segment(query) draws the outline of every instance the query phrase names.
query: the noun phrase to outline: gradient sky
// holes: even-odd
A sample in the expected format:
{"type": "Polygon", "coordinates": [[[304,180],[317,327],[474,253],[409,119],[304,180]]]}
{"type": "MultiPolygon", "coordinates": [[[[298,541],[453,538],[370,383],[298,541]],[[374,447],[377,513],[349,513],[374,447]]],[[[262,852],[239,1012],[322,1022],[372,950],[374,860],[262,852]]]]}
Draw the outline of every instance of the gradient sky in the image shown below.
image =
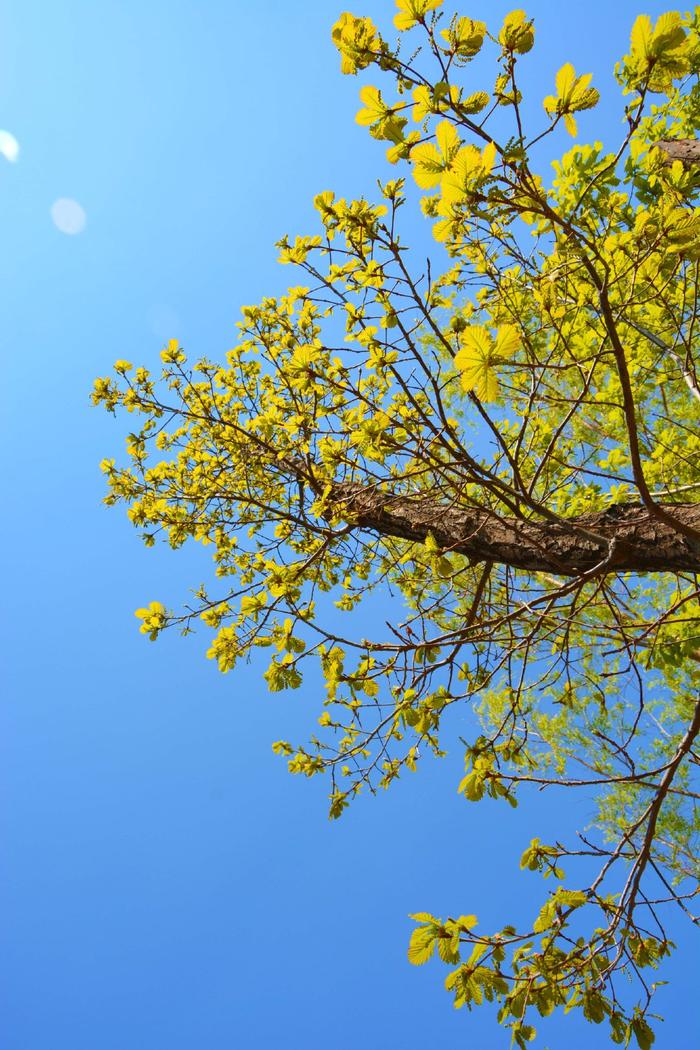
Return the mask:
{"type": "MultiPolygon", "coordinates": [[[[2,609],[3,693],[0,708],[0,1050],[176,1050],[284,1047],[293,1050],[508,1046],[508,1038],[485,1012],[455,1012],[442,986],[444,966],[410,967],[405,959],[410,911],[477,912],[484,930],[530,915],[543,886],[536,876],[517,874],[517,858],[534,833],[545,837],[558,818],[583,826],[591,813],[586,798],[536,797],[517,812],[492,803],[471,807],[455,795],[461,764],[459,749],[377,799],[361,799],[339,823],[326,820],[326,784],[292,779],[269,748],[273,738],[304,739],[319,712],[313,688],[270,697],[255,665],[223,677],[204,656],[208,633],[150,643],[139,635],[133,609],[155,598],[177,606],[207,573],[203,551],[145,550],[122,513],[104,509],[100,458],[120,455],[126,424],[88,407],[91,380],[119,357],[154,366],[164,340],[177,336],[192,354],[218,358],[233,344],[240,305],[283,290],[296,277],[276,266],[273,244],[283,233],[315,232],[312,195],[329,187],[348,197],[372,192],[376,176],[385,177],[384,149],[353,123],[359,85],[376,78],[342,78],[328,32],[341,7],[321,0],[293,4],[269,0],[6,0],[0,7],[0,126],[15,135],[22,149],[15,165],[0,157],[0,310],[3,598],[2,609]],[[70,236],[55,226],[50,209],[58,199],[76,200],[87,216],[84,231],[70,236]]],[[[527,60],[532,96],[541,100],[564,60],[593,73],[604,103],[580,120],[581,135],[615,141],[619,131],[619,96],[609,74],[640,8],[630,0],[553,3],[541,0],[526,7],[537,19],[538,46],[527,60]]],[[[686,952],[671,963],[656,1004],[667,1020],[655,1044],[662,1050],[690,1046],[697,1014],[689,933],[680,924],[675,934],[686,952]]],[[[549,1050],[607,1047],[607,1033],[571,1018],[540,1025],[549,1050]]],[[[463,11],[496,27],[512,3],[475,1],[463,11]]],[[[394,5],[370,0],[355,9],[386,24],[394,5]]],[[[668,5],[648,2],[643,9],[656,16],[668,5]]]]}

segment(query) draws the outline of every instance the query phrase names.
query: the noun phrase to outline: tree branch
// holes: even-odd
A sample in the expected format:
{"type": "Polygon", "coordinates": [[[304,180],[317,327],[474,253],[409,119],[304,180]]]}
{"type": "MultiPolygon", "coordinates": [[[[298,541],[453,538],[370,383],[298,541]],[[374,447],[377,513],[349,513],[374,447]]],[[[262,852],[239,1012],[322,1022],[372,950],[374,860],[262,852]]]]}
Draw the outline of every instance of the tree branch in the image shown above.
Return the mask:
{"type": "MultiPolygon", "coordinates": [[[[700,571],[700,542],[653,516],[641,505],[617,505],[600,512],[584,514],[560,523],[504,518],[489,510],[446,506],[424,497],[396,496],[377,487],[354,483],[336,483],[325,499],[330,512],[350,523],[383,536],[401,538],[422,543],[431,533],[442,549],[465,555],[475,562],[492,562],[532,571],[545,571],[560,575],[576,576],[604,566],[605,571],[659,572],[700,571]]],[[[665,504],[667,515],[676,518],[681,528],[700,529],[700,504],[665,504]]]]}
{"type": "Polygon", "coordinates": [[[700,164],[700,140],[692,139],[680,139],[676,140],[661,140],[653,144],[667,154],[667,163],[671,164],[676,160],[681,160],[684,165],[688,167],[694,167],[700,164]]]}

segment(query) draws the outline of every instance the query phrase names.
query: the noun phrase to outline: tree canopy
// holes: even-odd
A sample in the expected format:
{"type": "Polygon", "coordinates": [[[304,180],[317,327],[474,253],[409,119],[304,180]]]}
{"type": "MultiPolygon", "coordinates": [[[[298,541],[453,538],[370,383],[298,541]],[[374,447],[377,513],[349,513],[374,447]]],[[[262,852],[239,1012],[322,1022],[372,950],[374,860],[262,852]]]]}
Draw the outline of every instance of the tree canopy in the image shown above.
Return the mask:
{"type": "Polygon", "coordinates": [[[463,746],[466,771],[458,789],[471,804],[488,798],[513,806],[544,785],[595,797],[593,825],[562,828],[554,842],[531,838],[520,866],[550,879],[531,927],[481,931],[474,914],[443,918],[417,912],[408,958],[419,965],[436,952],[450,968],[445,984],[458,1007],[494,1002],[520,1048],[536,1037],[533,1019],[562,1008],[608,1024],[613,1042],[650,1047],[654,971],[673,948],[664,924],[671,906],[695,920],[697,815],[691,772],[698,766],[700,629],[700,376],[697,371],[700,228],[698,159],[700,10],[635,20],[628,53],[616,64],[621,132],[614,149],[578,142],[577,115],[600,101],[589,75],[562,64],[541,107],[527,95],[527,64],[536,41],[534,23],[518,9],[496,27],[444,10],[442,0],[396,0],[396,40],[384,39],[370,19],[344,12],[331,30],[345,75],[372,71],[381,86],[362,86],[357,121],[385,145],[398,174],[367,201],[317,194],[317,231],[279,241],[280,260],[298,274],[286,293],[243,308],[239,340],[223,361],[189,360],[176,338],[163,349],[161,375],[123,360],[95,384],[93,401],[140,418],[127,441],[128,465],[104,460],[109,505],[123,503],[148,546],[163,536],[175,549],[191,538],[212,548],[213,575],[179,611],[155,601],[136,613],[151,640],[171,626],[188,633],[201,620],[213,632],[207,655],[226,673],[259,648],[271,653],[264,676],[270,690],[298,689],[311,663],[326,680],[318,729],[307,743],[275,742],[292,773],[328,777],[331,816],[338,817],[360,791],[375,792],[419,765],[423,754],[463,746]],[[418,222],[430,223],[436,244],[429,261],[410,247],[418,222]],[[456,741],[449,712],[471,704],[472,738],[456,741]],[[574,142],[560,157],[560,130],[574,142]]]}

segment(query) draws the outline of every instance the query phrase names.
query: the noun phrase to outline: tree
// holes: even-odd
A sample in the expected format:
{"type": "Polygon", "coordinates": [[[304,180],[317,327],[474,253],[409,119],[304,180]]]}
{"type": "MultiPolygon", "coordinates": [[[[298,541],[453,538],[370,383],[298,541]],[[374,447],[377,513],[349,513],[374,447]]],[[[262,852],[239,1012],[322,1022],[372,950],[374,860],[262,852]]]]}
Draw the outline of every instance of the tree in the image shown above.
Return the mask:
{"type": "Polygon", "coordinates": [[[397,0],[398,44],[388,43],[369,19],[343,13],[331,31],[346,75],[374,68],[386,87],[362,86],[357,120],[388,145],[388,159],[411,175],[380,184],[377,202],[316,196],[320,234],[279,241],[280,259],[303,274],[285,295],[243,308],[239,342],[221,364],[202,359],[191,365],[176,339],[164,348],[162,376],[119,360],[114,376],[96,380],[93,401],[142,417],[127,443],[129,466],[105,460],[109,505],[123,502],[148,546],[163,535],[174,548],[191,538],[212,547],[216,577],[180,612],[154,602],[136,613],[151,640],[172,625],[187,633],[199,618],[214,632],[208,654],[225,673],[259,647],[273,652],[264,676],[270,690],[297,689],[309,660],[318,662],[326,683],[321,733],[304,746],[274,743],[293,773],[329,775],[331,816],[338,817],[359,791],[386,788],[427,751],[442,755],[445,715],[456,705],[473,704],[475,734],[464,743],[466,771],[458,790],[472,803],[489,797],[513,806],[533,788],[555,786],[596,795],[594,828],[566,829],[551,844],[532,838],[520,866],[553,879],[532,928],[478,932],[474,915],[443,919],[419,912],[408,953],[422,964],[435,951],[451,968],[445,984],[459,1007],[498,1001],[500,1018],[521,1048],[534,1037],[533,1015],[577,1008],[592,1022],[608,1021],[613,1042],[650,1047],[649,1007],[654,987],[647,976],[673,948],[663,926],[668,905],[692,915],[697,794],[692,789],[700,716],[696,679],[700,652],[700,456],[697,292],[700,244],[696,137],[700,115],[700,12],[638,17],[616,75],[624,95],[624,132],[614,152],[575,142],[546,178],[546,147],[563,129],[577,139],[576,113],[595,107],[599,92],[568,63],[560,68],[540,119],[521,91],[535,27],[522,11],[513,11],[496,33],[471,18],[443,14],[441,0],[397,0]],[[432,225],[437,248],[424,264],[403,240],[404,215],[418,206],[432,225]],[[494,55],[496,82],[468,94],[464,70],[483,49],[494,55]],[[367,636],[370,617],[355,612],[379,610],[386,624],[367,636]]]}

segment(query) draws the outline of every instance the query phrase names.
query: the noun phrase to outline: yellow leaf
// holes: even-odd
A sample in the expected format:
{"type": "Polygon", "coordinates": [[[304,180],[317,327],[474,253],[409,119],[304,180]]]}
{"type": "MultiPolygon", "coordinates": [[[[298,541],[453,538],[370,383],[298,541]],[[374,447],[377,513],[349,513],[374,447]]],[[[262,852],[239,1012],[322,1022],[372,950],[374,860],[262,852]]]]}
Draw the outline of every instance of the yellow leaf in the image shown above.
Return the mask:
{"type": "Polygon", "coordinates": [[[431,143],[424,143],[414,147],[410,155],[414,165],[413,173],[416,182],[420,187],[428,189],[438,185],[443,173],[449,166],[459,149],[459,139],[453,125],[448,121],[441,121],[435,130],[437,146],[431,143]]]}
{"type": "Polygon", "coordinates": [[[489,142],[482,154],[477,147],[470,145],[461,148],[441,180],[441,192],[443,200],[448,204],[453,204],[463,200],[480,185],[492,169],[496,151],[495,144],[489,142]]]}
{"type": "Polygon", "coordinates": [[[686,74],[690,67],[686,44],[687,40],[680,13],[676,12],[668,12],[659,16],[654,27],[648,15],[640,15],[634,23],[631,34],[631,54],[626,58],[628,71],[632,76],[632,82],[636,84],[646,81],[648,90],[658,92],[667,90],[674,79],[686,74]]]}
{"type": "Polygon", "coordinates": [[[431,925],[419,927],[412,932],[410,939],[408,951],[408,960],[414,965],[423,965],[432,955],[434,950],[437,933],[437,928],[431,925]]]}
{"type": "Polygon", "coordinates": [[[647,58],[649,52],[652,35],[652,29],[651,20],[648,15],[642,14],[637,17],[633,26],[631,33],[631,51],[647,58]]]}
{"type": "Polygon", "coordinates": [[[530,51],[534,43],[534,30],[532,21],[528,19],[524,11],[519,8],[506,15],[499,37],[499,41],[504,49],[522,54],[530,51]]]}
{"type": "Polygon", "coordinates": [[[510,324],[502,327],[498,330],[495,342],[495,353],[500,358],[510,358],[519,349],[521,342],[520,336],[516,328],[510,324]]]}
{"type": "Polygon", "coordinates": [[[460,112],[465,112],[470,115],[481,112],[488,104],[490,100],[489,95],[483,91],[478,91],[473,93],[460,102],[460,112]]]}
{"type": "Polygon", "coordinates": [[[486,175],[492,171],[496,153],[496,147],[495,142],[491,141],[483,150],[481,157],[481,168],[486,175]]]}
{"type": "Polygon", "coordinates": [[[399,10],[394,19],[395,26],[398,30],[403,31],[410,29],[430,11],[435,9],[442,5],[443,0],[396,0],[396,5],[399,10]]]}
{"type": "Polygon", "coordinates": [[[419,132],[413,131],[408,134],[403,141],[390,147],[387,151],[386,156],[388,161],[393,164],[397,163],[401,159],[409,157],[412,147],[421,137],[419,132]]]}
{"type": "Polygon", "coordinates": [[[446,41],[452,51],[462,59],[470,59],[481,49],[486,32],[486,27],[484,23],[467,17],[458,17],[450,29],[441,31],[441,35],[446,41]]]}
{"type": "Polygon", "coordinates": [[[373,59],[373,55],[377,52],[381,45],[381,39],[377,36],[375,26],[370,18],[357,18],[349,12],[344,12],[332,28],[332,39],[341,56],[341,71],[345,74],[355,74],[360,69],[366,68],[373,59]]]}
{"type": "Polygon", "coordinates": [[[468,194],[472,184],[475,180],[475,175],[480,171],[481,163],[481,154],[477,147],[469,145],[461,148],[449,170],[444,175],[441,182],[441,192],[444,201],[448,203],[456,203],[464,199],[468,194]]]}
{"type": "Polygon", "coordinates": [[[484,326],[472,326],[463,330],[461,336],[462,348],[455,357],[455,365],[461,369],[475,354],[483,356],[490,353],[493,345],[490,334],[484,326]]]}
{"type": "Polygon", "coordinates": [[[418,86],[413,92],[414,106],[412,110],[412,118],[417,123],[421,123],[433,110],[432,94],[430,90],[427,86],[418,86]]]}
{"type": "Polygon", "coordinates": [[[441,219],[433,225],[433,236],[436,241],[441,242],[447,241],[453,233],[454,219],[450,218],[441,219]]]}
{"type": "Polygon", "coordinates": [[[161,351],[161,358],[164,363],[181,363],[185,361],[185,356],[180,348],[178,339],[169,340],[166,348],[161,351]]]}
{"type": "Polygon", "coordinates": [[[640,15],[635,21],[631,34],[631,49],[634,57],[646,59],[661,57],[664,53],[677,49],[684,43],[685,33],[679,12],[668,12],[660,15],[654,28],[648,15],[640,15]]]}
{"type": "Polygon", "coordinates": [[[588,73],[577,78],[574,90],[574,100],[576,101],[580,98],[586,97],[588,90],[588,86],[592,78],[592,74],[588,73]]]}
{"type": "Polygon", "coordinates": [[[591,108],[596,105],[599,99],[599,94],[597,90],[589,86],[592,78],[592,74],[585,74],[576,78],[575,68],[568,62],[558,71],[555,80],[557,96],[547,96],[544,100],[544,108],[548,113],[563,116],[565,125],[572,135],[576,135],[576,122],[569,114],[591,108]]]}
{"type": "Polygon", "coordinates": [[[565,114],[563,119],[566,129],[571,136],[574,137],[577,135],[577,124],[575,118],[569,114],[565,114]]]}
{"type": "Polygon", "coordinates": [[[572,64],[568,63],[561,67],[556,75],[555,82],[557,93],[560,99],[564,100],[568,98],[570,93],[573,89],[575,81],[575,71],[572,64]]]}
{"type": "Polygon", "coordinates": [[[449,95],[449,102],[455,105],[460,101],[460,89],[452,83],[449,87],[449,92],[438,92],[425,85],[421,85],[413,90],[413,97],[415,104],[412,111],[412,117],[415,122],[421,123],[432,113],[440,113],[446,109],[449,95]]]}
{"type": "Polygon", "coordinates": [[[449,164],[452,159],[456,154],[460,145],[460,141],[456,131],[453,125],[450,121],[441,121],[435,129],[436,139],[438,146],[446,164],[449,164]]]}
{"type": "Polygon", "coordinates": [[[498,362],[511,359],[520,345],[520,338],[516,328],[509,324],[498,329],[495,340],[484,326],[472,326],[464,330],[460,335],[462,347],[455,357],[454,362],[455,366],[461,373],[462,388],[466,391],[473,390],[482,401],[493,401],[498,397],[499,385],[494,367],[498,362]]]}
{"type": "Polygon", "coordinates": [[[366,86],[360,89],[360,98],[365,107],[357,112],[355,120],[360,126],[369,126],[384,118],[387,112],[387,108],[383,102],[379,90],[372,86],[366,86]]]}
{"type": "Polygon", "coordinates": [[[681,21],[681,14],[675,11],[661,14],[657,20],[651,41],[651,53],[653,57],[659,57],[666,52],[677,48],[685,41],[685,33],[681,21]]]}
{"type": "Polygon", "coordinates": [[[293,370],[303,370],[308,368],[317,360],[320,355],[320,348],[308,344],[296,347],[290,360],[290,364],[293,370]]]}
{"type": "Polygon", "coordinates": [[[444,167],[443,161],[436,147],[431,143],[424,143],[412,148],[410,156],[414,166],[413,171],[414,179],[419,187],[429,189],[439,184],[444,167]]]}

